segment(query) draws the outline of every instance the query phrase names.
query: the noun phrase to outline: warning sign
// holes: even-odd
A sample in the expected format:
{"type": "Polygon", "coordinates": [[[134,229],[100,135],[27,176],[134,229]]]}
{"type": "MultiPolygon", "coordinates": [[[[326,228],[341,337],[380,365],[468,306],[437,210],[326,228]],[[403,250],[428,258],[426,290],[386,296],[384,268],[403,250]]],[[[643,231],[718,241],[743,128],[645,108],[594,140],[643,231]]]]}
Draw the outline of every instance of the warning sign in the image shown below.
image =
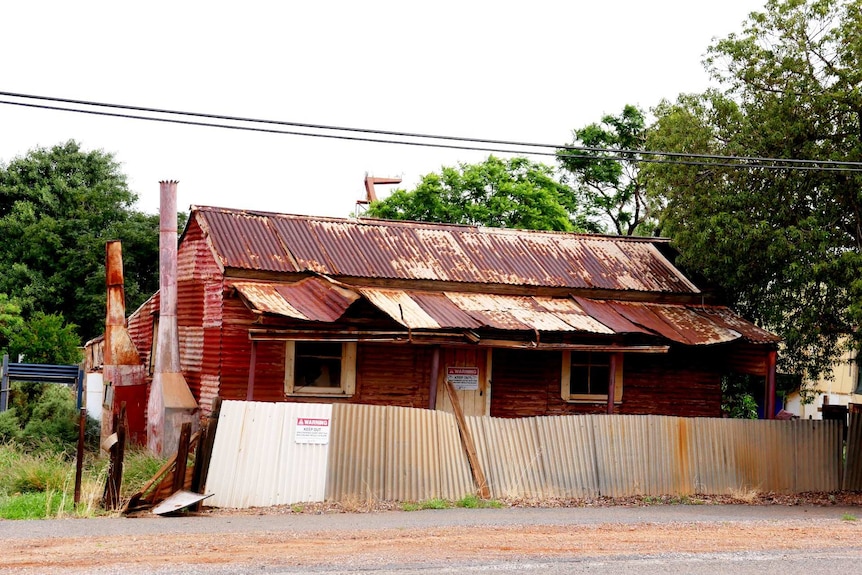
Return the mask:
{"type": "Polygon", "coordinates": [[[298,444],[328,444],[330,432],[330,419],[326,418],[297,418],[297,422],[295,436],[295,442],[298,444]]]}
{"type": "Polygon", "coordinates": [[[456,390],[478,390],[479,372],[478,367],[447,367],[447,379],[456,390]]]}

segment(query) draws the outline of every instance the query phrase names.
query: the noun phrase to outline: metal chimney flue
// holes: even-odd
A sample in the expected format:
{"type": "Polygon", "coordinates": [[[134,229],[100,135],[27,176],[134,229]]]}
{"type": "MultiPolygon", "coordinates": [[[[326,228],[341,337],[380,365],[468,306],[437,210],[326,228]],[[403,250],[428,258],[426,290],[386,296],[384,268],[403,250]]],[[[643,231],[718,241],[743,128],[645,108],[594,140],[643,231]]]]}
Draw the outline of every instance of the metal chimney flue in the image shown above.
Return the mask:
{"type": "Polygon", "coordinates": [[[181,369],[177,312],[178,305],[177,284],[177,222],[176,195],[177,181],[161,181],[160,186],[159,269],[160,278],[158,327],[155,331],[154,369],[148,405],[148,448],[161,456],[176,452],[181,425],[186,422],[198,423],[196,413],[198,406],[182,374],[181,369]]]}

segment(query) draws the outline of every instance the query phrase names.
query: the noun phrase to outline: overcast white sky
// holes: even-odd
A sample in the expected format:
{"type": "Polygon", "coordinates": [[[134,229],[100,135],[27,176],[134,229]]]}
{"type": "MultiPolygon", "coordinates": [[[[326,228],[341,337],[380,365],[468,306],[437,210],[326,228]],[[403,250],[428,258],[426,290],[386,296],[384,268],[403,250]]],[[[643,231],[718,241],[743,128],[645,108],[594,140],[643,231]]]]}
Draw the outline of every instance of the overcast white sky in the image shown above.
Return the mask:
{"type": "MultiPolygon", "coordinates": [[[[749,11],[762,9],[764,0],[650,0],[415,1],[193,2],[151,0],[147,2],[13,0],[0,4],[0,91],[272,120],[558,144],[569,143],[572,131],[630,103],[647,109],[682,92],[703,91],[709,84],[700,60],[712,39],[739,30],[749,11]]],[[[5,163],[35,147],[49,147],[73,138],[86,148],[113,152],[139,199],[139,210],[157,212],[159,180],[178,179],[178,208],[196,204],[317,215],[348,216],[364,193],[364,174],[403,177],[406,188],[444,165],[482,161],[488,153],[351,142],[91,116],[0,104],[0,162],[5,163]]]]}

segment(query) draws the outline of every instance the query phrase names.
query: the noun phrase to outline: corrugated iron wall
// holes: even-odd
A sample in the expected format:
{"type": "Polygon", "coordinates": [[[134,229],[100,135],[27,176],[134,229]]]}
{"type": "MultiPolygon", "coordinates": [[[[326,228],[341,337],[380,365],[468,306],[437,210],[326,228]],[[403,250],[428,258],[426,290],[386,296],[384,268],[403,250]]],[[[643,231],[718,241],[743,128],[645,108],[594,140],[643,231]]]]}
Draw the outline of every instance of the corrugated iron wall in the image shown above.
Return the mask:
{"type": "MultiPolygon", "coordinates": [[[[618,415],[578,415],[507,419],[482,417],[465,418],[493,498],[577,498],[708,494],[743,495],[753,491],[770,492],[836,491],[841,488],[842,432],[840,421],[770,421],[618,415]]],[[[327,454],[298,455],[291,428],[298,414],[308,418],[307,410],[328,406],[311,404],[224,402],[207,491],[217,494],[207,502],[211,505],[236,507],[319,500],[346,501],[457,499],[476,491],[454,417],[446,412],[398,407],[351,404],[333,404],[331,436],[327,454]]]]}

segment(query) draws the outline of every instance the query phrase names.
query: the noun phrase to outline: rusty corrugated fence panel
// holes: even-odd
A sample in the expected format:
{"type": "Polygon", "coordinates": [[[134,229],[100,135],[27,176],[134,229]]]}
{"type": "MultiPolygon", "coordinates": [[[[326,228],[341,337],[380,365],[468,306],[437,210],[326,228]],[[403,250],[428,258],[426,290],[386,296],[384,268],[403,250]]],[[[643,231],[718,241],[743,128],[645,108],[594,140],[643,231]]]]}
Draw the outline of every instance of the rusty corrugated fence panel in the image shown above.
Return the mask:
{"type": "Polygon", "coordinates": [[[240,508],[288,504],[298,502],[323,501],[329,444],[296,443],[295,436],[298,417],[327,419],[331,421],[332,405],[326,404],[273,403],[225,401],[222,406],[207,483],[207,491],[214,494],[206,503],[211,506],[240,508]]]}
{"type": "Polygon", "coordinates": [[[857,405],[851,405],[849,417],[849,422],[845,465],[843,481],[843,489],[847,490],[862,491],[862,409],[857,405]]]}
{"type": "Polygon", "coordinates": [[[841,489],[841,464],[843,447],[842,426],[840,421],[816,420],[799,420],[795,428],[795,477],[793,492],[824,491],[836,491],[841,489]]]}
{"type": "Polygon", "coordinates": [[[562,498],[592,498],[598,495],[597,487],[595,445],[593,416],[588,415],[580,416],[536,417],[536,428],[539,440],[539,447],[543,456],[545,477],[544,490],[548,496],[562,498]]]}
{"type": "Polygon", "coordinates": [[[691,490],[687,493],[702,494],[727,494],[729,489],[738,487],[741,482],[739,473],[733,462],[733,444],[734,428],[737,420],[710,418],[678,418],[680,427],[685,429],[688,446],[689,475],[691,482],[691,490]]]}
{"type": "Polygon", "coordinates": [[[538,498],[546,495],[545,476],[543,465],[543,454],[540,448],[536,431],[536,418],[491,418],[474,416],[466,418],[468,427],[473,437],[480,460],[492,497],[523,497],[538,498]]]}
{"type": "Polygon", "coordinates": [[[334,427],[327,479],[326,498],[331,501],[348,499],[417,501],[438,498],[455,500],[474,492],[469,466],[461,445],[454,416],[445,412],[389,406],[346,405],[334,405],[334,427]]]}
{"type": "Polygon", "coordinates": [[[674,480],[675,471],[680,468],[679,427],[675,418],[660,416],[635,416],[612,415],[608,416],[594,416],[599,491],[602,496],[619,497],[634,495],[661,495],[678,491],[688,493],[690,488],[685,480],[674,480]]]}
{"type": "Polygon", "coordinates": [[[335,404],[333,408],[333,425],[327,474],[325,498],[328,501],[344,501],[350,499],[358,501],[372,501],[384,499],[385,471],[387,455],[386,442],[387,426],[386,407],[357,404],[335,404]]]}

